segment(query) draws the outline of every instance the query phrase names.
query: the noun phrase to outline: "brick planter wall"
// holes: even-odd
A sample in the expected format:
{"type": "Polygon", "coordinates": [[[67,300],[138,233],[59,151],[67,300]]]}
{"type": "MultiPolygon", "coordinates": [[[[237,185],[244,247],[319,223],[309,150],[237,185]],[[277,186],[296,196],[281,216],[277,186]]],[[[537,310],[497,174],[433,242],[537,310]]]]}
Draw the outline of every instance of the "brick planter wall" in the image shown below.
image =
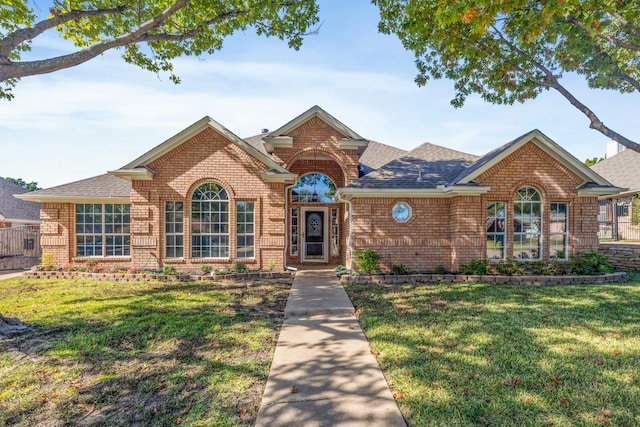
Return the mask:
{"type": "Polygon", "coordinates": [[[284,279],[288,280],[293,278],[294,272],[279,272],[275,273],[263,272],[232,273],[222,275],[208,276],[192,275],[188,274],[168,275],[157,273],[125,274],[111,273],[96,273],[72,271],[30,271],[23,273],[23,277],[27,278],[50,279],[74,279],[81,278],[99,281],[120,281],[127,282],[150,281],[179,281],[183,282],[192,281],[219,281],[223,280],[240,281],[260,280],[269,279],[284,279]]]}
{"type": "Polygon", "coordinates": [[[365,275],[355,276],[345,275],[341,276],[340,281],[344,283],[346,282],[362,284],[382,283],[385,284],[397,284],[408,283],[412,284],[423,283],[431,284],[448,283],[473,283],[496,284],[525,285],[568,285],[591,284],[622,283],[628,280],[627,274],[622,272],[596,276],[500,276],[488,275],[484,276],[466,275],[449,275],[427,274],[401,275],[365,275]]]}
{"type": "Polygon", "coordinates": [[[601,254],[606,255],[616,271],[636,272],[640,272],[640,244],[634,245],[608,244],[600,244],[598,251],[601,254]]]}

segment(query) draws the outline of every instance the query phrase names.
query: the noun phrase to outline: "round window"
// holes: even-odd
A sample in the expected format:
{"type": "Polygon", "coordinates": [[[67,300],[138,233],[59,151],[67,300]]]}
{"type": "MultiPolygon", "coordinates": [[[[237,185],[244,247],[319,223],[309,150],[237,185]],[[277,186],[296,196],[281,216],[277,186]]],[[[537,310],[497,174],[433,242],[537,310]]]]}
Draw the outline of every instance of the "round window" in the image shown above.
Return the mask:
{"type": "Polygon", "coordinates": [[[410,219],[412,214],[411,207],[406,203],[402,202],[398,202],[393,206],[392,211],[392,216],[394,220],[400,223],[406,222],[410,219]]]}

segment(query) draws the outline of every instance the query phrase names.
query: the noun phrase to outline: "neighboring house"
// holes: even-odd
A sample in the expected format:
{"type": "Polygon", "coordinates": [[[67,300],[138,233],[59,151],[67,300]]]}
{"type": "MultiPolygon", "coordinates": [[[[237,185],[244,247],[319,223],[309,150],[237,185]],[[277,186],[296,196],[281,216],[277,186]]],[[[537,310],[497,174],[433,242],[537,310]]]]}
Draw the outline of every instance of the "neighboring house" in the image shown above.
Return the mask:
{"type": "Polygon", "coordinates": [[[608,150],[606,159],[592,166],[590,168],[615,186],[620,187],[620,192],[601,196],[599,220],[600,224],[600,235],[601,239],[625,240],[640,240],[640,153],[630,149],[612,151],[608,150]]]}
{"type": "Polygon", "coordinates": [[[30,191],[15,184],[9,182],[0,178],[0,228],[8,228],[26,225],[36,225],[40,223],[40,203],[32,202],[18,199],[13,195],[27,193],[30,191]]]}
{"type": "Polygon", "coordinates": [[[373,249],[381,254],[384,269],[400,263],[416,271],[430,271],[440,266],[452,271],[471,259],[497,259],[512,258],[531,260],[567,259],[569,255],[598,247],[598,196],[620,191],[540,132],[535,130],[480,157],[426,143],[409,152],[365,139],[316,105],[277,130],[243,140],[207,116],[123,167],[100,176],[20,196],[24,200],[42,201],[42,243],[44,252],[56,253],[58,264],[94,260],[105,265],[155,268],[165,265],[192,270],[205,263],[223,269],[242,262],[249,268],[266,268],[272,259],[281,267],[309,264],[352,264],[354,250],[373,249]]]}

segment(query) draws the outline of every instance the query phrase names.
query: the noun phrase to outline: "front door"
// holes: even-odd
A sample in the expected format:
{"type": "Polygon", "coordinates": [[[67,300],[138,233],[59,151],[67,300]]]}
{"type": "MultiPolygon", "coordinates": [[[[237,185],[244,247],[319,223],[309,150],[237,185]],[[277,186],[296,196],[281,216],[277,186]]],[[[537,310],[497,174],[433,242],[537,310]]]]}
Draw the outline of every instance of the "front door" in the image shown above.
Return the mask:
{"type": "Polygon", "coordinates": [[[303,261],[326,261],[325,226],[325,212],[322,210],[304,210],[304,224],[305,224],[303,240],[304,256],[303,261]]]}

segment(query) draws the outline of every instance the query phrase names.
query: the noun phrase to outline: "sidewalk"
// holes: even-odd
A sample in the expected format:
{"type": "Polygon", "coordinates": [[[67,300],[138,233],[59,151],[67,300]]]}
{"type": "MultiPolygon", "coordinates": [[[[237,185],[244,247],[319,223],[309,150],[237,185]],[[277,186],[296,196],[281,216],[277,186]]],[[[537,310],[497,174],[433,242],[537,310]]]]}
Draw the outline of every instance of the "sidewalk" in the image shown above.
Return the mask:
{"type": "Polygon", "coordinates": [[[256,427],[286,426],[347,426],[352,427],[367,426],[402,427],[406,426],[388,386],[364,336],[359,324],[353,315],[354,308],[332,270],[303,270],[297,272],[285,310],[285,319],[276,348],[269,376],[256,422],[256,427]]]}
{"type": "Polygon", "coordinates": [[[16,277],[21,277],[24,270],[0,270],[0,280],[8,279],[16,277]]]}

